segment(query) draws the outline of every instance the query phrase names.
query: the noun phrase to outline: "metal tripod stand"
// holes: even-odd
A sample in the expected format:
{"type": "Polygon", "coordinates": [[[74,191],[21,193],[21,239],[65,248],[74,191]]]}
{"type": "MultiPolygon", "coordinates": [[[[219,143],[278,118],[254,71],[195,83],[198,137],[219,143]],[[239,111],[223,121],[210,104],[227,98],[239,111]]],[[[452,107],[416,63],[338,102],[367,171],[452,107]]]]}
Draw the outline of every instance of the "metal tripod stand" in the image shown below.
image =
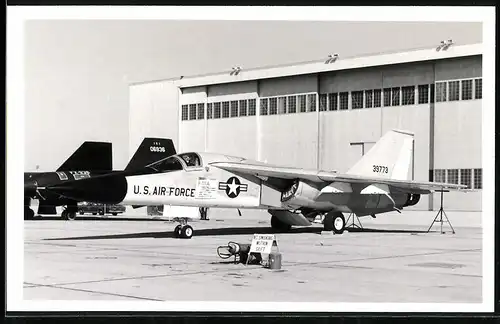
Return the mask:
{"type": "Polygon", "coordinates": [[[346,228],[357,228],[363,230],[363,227],[360,221],[358,216],[354,213],[350,213],[346,222],[347,225],[346,228]],[[352,222],[353,223],[349,224],[349,221],[352,217],[352,222]],[[358,226],[356,223],[356,219],[359,224],[358,226]]]}
{"type": "MultiPolygon", "coordinates": [[[[433,225],[437,222],[439,222],[440,226],[441,234],[444,234],[443,228],[443,224],[444,222],[448,223],[451,229],[452,229],[452,233],[455,234],[455,231],[445,212],[443,208],[443,192],[445,192],[445,190],[440,190],[440,208],[437,214],[429,228],[427,232],[429,232],[433,225]],[[443,214],[446,219],[447,220],[443,220],[443,214]]],[[[446,192],[448,192],[447,189],[446,192]]]]}

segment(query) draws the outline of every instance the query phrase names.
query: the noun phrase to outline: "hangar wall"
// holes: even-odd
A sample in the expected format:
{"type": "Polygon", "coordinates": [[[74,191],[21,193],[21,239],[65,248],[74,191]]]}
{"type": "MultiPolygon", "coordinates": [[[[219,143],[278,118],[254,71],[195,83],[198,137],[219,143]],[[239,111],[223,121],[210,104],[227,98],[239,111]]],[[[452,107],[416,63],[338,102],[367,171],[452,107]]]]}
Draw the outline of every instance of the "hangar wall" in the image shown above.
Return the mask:
{"type": "Polygon", "coordinates": [[[179,120],[179,102],[178,89],[172,81],[162,81],[162,82],[132,85],[129,89],[129,157],[132,156],[142,141],[144,137],[164,137],[172,139],[176,148],[179,146],[178,138],[179,120]]]}
{"type": "MultiPolygon", "coordinates": [[[[247,157],[271,163],[344,172],[387,131],[394,127],[415,132],[415,150],[413,176],[415,180],[462,183],[462,176],[470,182],[479,181],[481,162],[481,100],[476,91],[482,92],[481,67],[481,55],[467,57],[364,68],[205,86],[182,89],[176,108],[180,111],[179,125],[179,151],[203,150],[247,157]]],[[[481,186],[472,183],[473,190],[467,193],[447,193],[445,207],[452,210],[481,210],[481,186]]],[[[425,210],[439,208],[439,198],[436,194],[434,198],[426,196],[413,209],[425,210]]],[[[137,102],[157,99],[146,95],[158,96],[158,91],[144,91],[144,98],[137,97],[137,102]]]]}

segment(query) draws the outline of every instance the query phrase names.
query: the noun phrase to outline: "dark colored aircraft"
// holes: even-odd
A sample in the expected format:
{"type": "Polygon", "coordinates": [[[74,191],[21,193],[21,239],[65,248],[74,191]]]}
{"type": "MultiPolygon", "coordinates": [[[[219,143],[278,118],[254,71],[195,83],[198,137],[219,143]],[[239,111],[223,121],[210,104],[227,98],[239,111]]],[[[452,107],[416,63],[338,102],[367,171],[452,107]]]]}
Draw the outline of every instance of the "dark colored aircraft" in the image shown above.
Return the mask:
{"type": "Polygon", "coordinates": [[[39,203],[38,214],[56,214],[56,206],[66,206],[61,215],[63,219],[70,220],[75,219],[78,210],[77,204],[80,200],[64,197],[56,193],[46,190],[45,187],[61,184],[68,181],[79,180],[116,172],[134,173],[147,165],[176,153],[175,148],[171,139],[157,138],[145,138],[123,171],[116,171],[112,170],[112,144],[101,142],[85,142],[54,172],[26,172],[24,175],[24,219],[32,219],[34,216],[34,212],[30,207],[31,199],[38,199],[39,203]]]}

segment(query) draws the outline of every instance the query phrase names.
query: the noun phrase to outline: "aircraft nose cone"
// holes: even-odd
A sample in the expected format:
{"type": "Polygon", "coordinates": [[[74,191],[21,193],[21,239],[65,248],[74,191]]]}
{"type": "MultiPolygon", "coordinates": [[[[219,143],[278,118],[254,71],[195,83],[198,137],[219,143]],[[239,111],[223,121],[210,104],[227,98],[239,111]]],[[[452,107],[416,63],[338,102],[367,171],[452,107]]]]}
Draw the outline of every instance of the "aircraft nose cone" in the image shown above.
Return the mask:
{"type": "Polygon", "coordinates": [[[56,185],[46,187],[46,189],[50,191],[74,200],[107,204],[117,204],[123,201],[127,192],[127,181],[124,175],[118,174],[99,176],[73,181],[69,181],[56,185]]]}

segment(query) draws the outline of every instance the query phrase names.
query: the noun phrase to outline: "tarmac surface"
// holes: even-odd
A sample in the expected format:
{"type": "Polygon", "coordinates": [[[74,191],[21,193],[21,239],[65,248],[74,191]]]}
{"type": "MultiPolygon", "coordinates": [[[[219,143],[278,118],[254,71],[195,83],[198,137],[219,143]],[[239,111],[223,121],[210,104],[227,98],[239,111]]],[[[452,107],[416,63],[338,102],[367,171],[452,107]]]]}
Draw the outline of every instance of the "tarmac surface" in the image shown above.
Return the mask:
{"type": "Polygon", "coordinates": [[[238,216],[235,211],[210,210],[209,221],[194,220],[190,222],[196,232],[192,239],[177,239],[173,237],[173,230],[177,223],[163,219],[132,215],[103,218],[81,217],[74,221],[63,221],[55,217],[47,217],[25,222],[24,269],[23,299],[93,300],[255,301],[294,302],[357,302],[482,303],[482,242],[481,213],[446,213],[457,233],[452,234],[448,224],[444,223],[445,234],[440,234],[440,224],[434,224],[430,233],[426,233],[437,212],[407,212],[402,215],[390,213],[373,218],[360,218],[365,230],[351,229],[341,235],[321,235],[322,225],[316,224],[311,227],[295,228],[290,233],[276,233],[279,249],[282,255],[281,270],[271,270],[260,265],[246,265],[219,258],[216,249],[230,242],[250,243],[254,233],[271,233],[268,214],[255,211],[242,211],[243,216],[238,216]]]}

